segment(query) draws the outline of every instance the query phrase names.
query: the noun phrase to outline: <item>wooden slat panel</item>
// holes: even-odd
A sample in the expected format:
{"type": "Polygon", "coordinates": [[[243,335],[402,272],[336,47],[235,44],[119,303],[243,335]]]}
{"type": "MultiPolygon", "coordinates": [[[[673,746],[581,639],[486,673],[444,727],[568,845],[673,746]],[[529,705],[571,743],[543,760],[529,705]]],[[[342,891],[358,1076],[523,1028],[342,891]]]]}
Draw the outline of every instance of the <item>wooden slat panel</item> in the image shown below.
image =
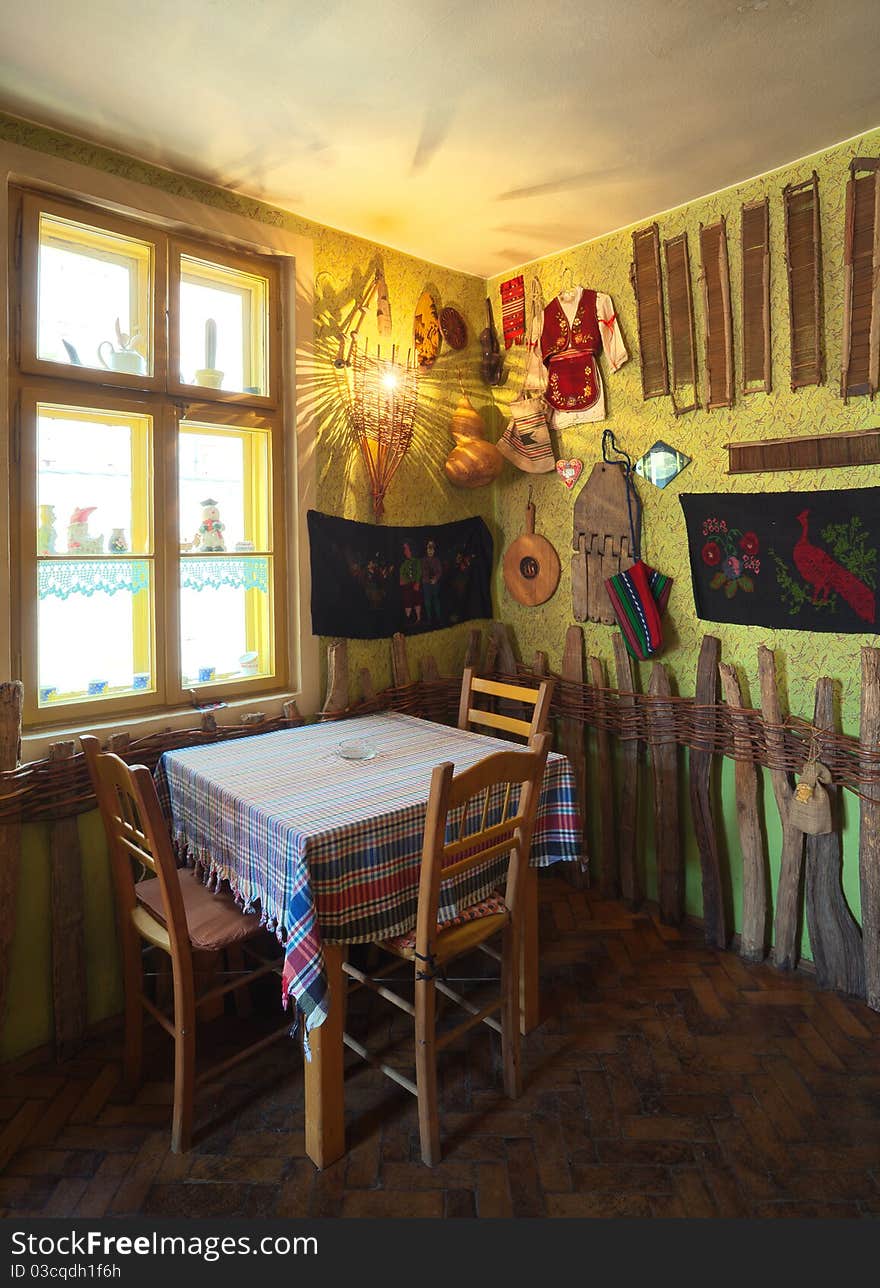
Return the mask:
{"type": "MultiPolygon", "coordinates": [[[[860,801],[860,836],[859,859],[863,948],[867,1004],[876,1011],[880,1011],[880,787],[864,785],[860,801]]],[[[880,650],[864,646],[861,651],[861,697],[860,740],[863,772],[876,774],[880,766],[880,656],[880,650]]]]}
{"type": "Polygon", "coordinates": [[[742,388],[744,393],[767,392],[771,389],[770,284],[769,198],[766,197],[759,201],[742,205],[741,211],[741,244],[742,254],[741,301],[742,325],[742,388]]]}
{"type": "Polygon", "coordinates": [[[880,428],[845,433],[835,433],[820,435],[800,435],[795,437],[759,440],[726,444],[729,457],[728,474],[758,473],[804,469],[820,469],[880,463],[880,428]]]}
{"type": "MultiPolygon", "coordinates": [[[[766,860],[758,799],[758,770],[752,758],[748,722],[740,715],[734,715],[732,720],[734,733],[736,811],[742,859],[742,923],[740,953],[749,961],[762,961],[766,955],[768,935],[768,897],[769,873],[766,860]]],[[[721,662],[719,671],[725,699],[731,712],[741,712],[744,706],[739,682],[734,666],[721,662]]]]}
{"type": "MultiPolygon", "coordinates": [[[[642,883],[638,855],[639,741],[634,738],[621,740],[620,755],[621,783],[618,817],[619,866],[622,897],[633,906],[638,906],[642,900],[642,883]]],[[[625,708],[633,706],[634,681],[632,663],[622,635],[616,631],[612,640],[620,707],[625,708]]]]}
{"type": "MultiPolygon", "coordinates": [[[[685,870],[679,823],[678,752],[675,739],[672,704],[659,701],[651,708],[650,725],[651,760],[654,785],[654,815],[659,904],[661,921],[668,925],[679,925],[683,919],[685,908],[685,870]]],[[[661,699],[670,697],[669,676],[663,664],[655,661],[652,670],[649,691],[654,698],[661,699]]]]}
{"type": "Polygon", "coordinates": [[[786,253],[789,303],[791,374],[791,389],[824,383],[824,353],[822,323],[821,235],[818,176],[814,170],[812,178],[797,185],[787,185],[783,191],[785,214],[786,253]]]}
{"type": "MultiPolygon", "coordinates": [[[[595,793],[598,798],[599,849],[601,856],[600,879],[600,890],[603,898],[612,899],[619,897],[620,885],[616,838],[611,746],[610,734],[600,721],[595,728],[597,767],[595,793]]],[[[589,660],[590,666],[590,681],[596,690],[599,712],[603,715],[608,701],[604,697],[605,682],[602,663],[598,657],[592,655],[589,660]]]]}
{"type": "Polygon", "coordinates": [[[841,391],[844,397],[875,393],[878,387],[878,366],[880,362],[880,170],[872,167],[859,174],[873,158],[856,158],[851,164],[846,200],[844,327],[842,359],[841,391]]]}
{"type": "MultiPolygon", "coordinates": [[[[86,1027],[86,988],[84,906],[82,864],[76,816],[71,816],[53,821],[50,828],[52,981],[55,1046],[56,1058],[63,1059],[75,1054],[84,1036],[86,1027]]],[[[73,771],[74,741],[68,740],[51,745],[48,759],[68,763],[71,771],[69,783],[60,789],[63,796],[71,793],[75,777],[73,771]]]]}
{"type": "Polygon", "coordinates": [[[707,392],[706,405],[708,409],[730,407],[733,403],[733,358],[731,305],[726,230],[726,222],[723,216],[716,224],[700,226],[700,236],[704,306],[704,343],[707,392]]]}
{"type": "Polygon", "coordinates": [[[699,715],[696,725],[697,738],[689,753],[690,792],[694,831],[700,855],[705,936],[707,943],[722,949],[727,946],[728,936],[724,886],[712,805],[712,775],[714,756],[709,747],[714,739],[718,682],[718,668],[721,644],[717,637],[706,634],[703,638],[698,663],[694,698],[699,715]],[[704,748],[695,745],[704,739],[704,748]]]}
{"type": "Polygon", "coordinates": [[[680,415],[699,407],[694,311],[687,232],[664,241],[670,343],[672,367],[671,389],[675,414],[680,415]]]}
{"type": "Polygon", "coordinates": [[[633,232],[633,260],[630,273],[637,306],[643,399],[669,394],[669,386],[662,289],[658,226],[653,224],[648,227],[633,232]]]}

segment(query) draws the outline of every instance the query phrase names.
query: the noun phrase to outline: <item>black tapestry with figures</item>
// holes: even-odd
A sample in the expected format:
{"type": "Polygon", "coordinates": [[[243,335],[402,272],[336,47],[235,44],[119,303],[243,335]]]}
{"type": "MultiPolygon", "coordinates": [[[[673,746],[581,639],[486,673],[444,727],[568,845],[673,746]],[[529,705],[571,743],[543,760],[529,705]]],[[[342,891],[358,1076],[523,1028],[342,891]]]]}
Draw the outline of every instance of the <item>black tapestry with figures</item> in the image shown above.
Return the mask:
{"type": "Polygon", "coordinates": [[[876,595],[880,541],[880,487],[829,491],[746,494],[683,494],[680,499],[685,514],[696,616],[710,621],[823,632],[855,633],[876,631],[876,595]]]}
{"type": "Polygon", "coordinates": [[[439,525],[395,527],[362,523],[309,511],[307,516],[310,537],[312,630],[315,635],[360,639],[387,638],[397,632],[415,634],[441,629],[466,620],[492,617],[490,583],[493,555],[492,537],[484,521],[477,517],[439,525]]]}

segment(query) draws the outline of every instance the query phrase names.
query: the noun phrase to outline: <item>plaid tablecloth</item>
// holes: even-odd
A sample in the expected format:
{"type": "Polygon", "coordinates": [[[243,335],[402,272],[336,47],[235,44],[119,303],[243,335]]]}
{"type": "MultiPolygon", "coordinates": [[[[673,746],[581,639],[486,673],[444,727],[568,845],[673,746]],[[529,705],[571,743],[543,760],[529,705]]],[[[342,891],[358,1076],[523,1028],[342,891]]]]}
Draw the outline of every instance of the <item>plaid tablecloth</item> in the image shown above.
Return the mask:
{"type": "MultiPolygon", "coordinates": [[[[382,713],[164,753],[155,772],[160,798],[171,819],[178,852],[205,869],[207,880],[226,879],[245,910],[256,910],[285,945],[284,998],[294,997],[310,1028],[322,1023],[328,1011],[321,939],[338,943],[364,942],[406,932],[415,925],[422,839],[431,774],[436,764],[452,760],[458,772],[500,749],[517,749],[517,745],[396,713],[382,713]],[[378,750],[372,761],[346,761],[336,751],[341,740],[367,739],[378,750]]],[[[549,757],[533,840],[531,864],[540,866],[581,857],[582,834],[571,767],[563,756],[549,757]]],[[[503,858],[441,888],[440,921],[492,891],[507,860],[503,858]]]]}

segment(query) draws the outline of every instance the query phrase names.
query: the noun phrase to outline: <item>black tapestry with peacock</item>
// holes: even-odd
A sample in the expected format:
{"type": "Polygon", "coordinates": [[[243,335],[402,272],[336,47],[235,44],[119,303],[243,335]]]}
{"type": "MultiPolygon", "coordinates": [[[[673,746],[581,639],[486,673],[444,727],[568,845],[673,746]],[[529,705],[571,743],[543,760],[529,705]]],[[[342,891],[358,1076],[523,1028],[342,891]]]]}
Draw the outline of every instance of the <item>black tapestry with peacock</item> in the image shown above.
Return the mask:
{"type": "Polygon", "coordinates": [[[822,632],[855,633],[876,631],[876,595],[880,541],[880,487],[829,491],[746,494],[683,494],[680,498],[686,522],[696,616],[709,621],[822,632]]]}

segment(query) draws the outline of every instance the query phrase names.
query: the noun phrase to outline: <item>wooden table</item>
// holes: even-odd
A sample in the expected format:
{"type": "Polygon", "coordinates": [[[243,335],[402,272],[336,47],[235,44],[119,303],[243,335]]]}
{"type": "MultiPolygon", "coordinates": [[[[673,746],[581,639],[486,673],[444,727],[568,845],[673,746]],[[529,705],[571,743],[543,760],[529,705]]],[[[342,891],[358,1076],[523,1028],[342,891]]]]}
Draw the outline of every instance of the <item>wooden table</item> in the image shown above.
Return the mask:
{"type": "MultiPolygon", "coordinates": [[[[259,906],[265,920],[285,941],[284,991],[295,999],[306,1019],[310,1057],[305,1063],[306,1150],[318,1167],[326,1167],[344,1153],[343,1047],[344,1006],[337,1004],[345,991],[342,965],[347,945],[406,932],[415,925],[421,845],[431,773],[434,765],[451,759],[460,771],[511,743],[395,713],[382,713],[165,753],[155,771],[160,795],[169,811],[177,844],[212,874],[226,878],[245,906],[259,906]],[[353,740],[369,741],[378,753],[369,761],[347,761],[338,754],[338,743],[353,740]]],[[[523,1033],[538,1024],[537,866],[579,858],[582,834],[571,767],[563,756],[549,758],[536,822],[527,887],[521,980],[523,1033]]],[[[476,886],[450,892],[440,913],[442,921],[489,892],[496,880],[483,871],[476,886]]]]}

